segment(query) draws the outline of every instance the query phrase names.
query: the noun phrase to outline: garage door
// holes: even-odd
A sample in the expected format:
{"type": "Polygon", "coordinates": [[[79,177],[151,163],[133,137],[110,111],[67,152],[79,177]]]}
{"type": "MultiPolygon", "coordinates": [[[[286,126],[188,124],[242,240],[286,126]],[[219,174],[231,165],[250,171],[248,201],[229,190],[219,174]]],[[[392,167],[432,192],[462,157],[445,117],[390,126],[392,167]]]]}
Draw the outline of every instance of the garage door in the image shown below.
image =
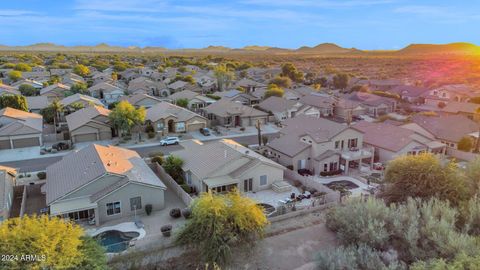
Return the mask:
{"type": "Polygon", "coordinates": [[[22,139],[14,139],[13,142],[13,147],[16,148],[21,148],[28,147],[39,146],[40,145],[39,138],[26,138],[22,139]]]}
{"type": "Polygon", "coordinates": [[[206,126],[206,124],[204,123],[195,123],[197,124],[192,124],[188,125],[188,130],[186,131],[197,131],[201,128],[205,128],[206,126]]]}
{"type": "Polygon", "coordinates": [[[112,138],[112,134],[111,131],[107,131],[109,132],[102,132],[99,134],[100,140],[110,140],[112,138]]]}
{"type": "Polygon", "coordinates": [[[74,135],[73,140],[75,143],[84,142],[93,141],[97,140],[97,137],[95,133],[92,133],[90,134],[74,135]]]}
{"type": "Polygon", "coordinates": [[[9,149],[11,148],[10,141],[8,140],[0,140],[0,149],[9,149]]]}

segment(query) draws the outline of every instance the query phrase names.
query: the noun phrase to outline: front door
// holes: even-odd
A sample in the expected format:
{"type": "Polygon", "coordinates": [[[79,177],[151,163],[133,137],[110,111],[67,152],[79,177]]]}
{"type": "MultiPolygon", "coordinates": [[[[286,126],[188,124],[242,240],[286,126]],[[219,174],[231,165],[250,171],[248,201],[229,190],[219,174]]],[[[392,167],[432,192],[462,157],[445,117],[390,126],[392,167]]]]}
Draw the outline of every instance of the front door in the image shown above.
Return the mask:
{"type": "Polygon", "coordinates": [[[251,178],[247,179],[245,179],[244,182],[244,192],[247,192],[252,191],[253,187],[253,179],[251,178]]]}
{"type": "Polygon", "coordinates": [[[240,117],[241,116],[235,116],[235,126],[240,126],[240,119],[241,121],[240,117]]]}

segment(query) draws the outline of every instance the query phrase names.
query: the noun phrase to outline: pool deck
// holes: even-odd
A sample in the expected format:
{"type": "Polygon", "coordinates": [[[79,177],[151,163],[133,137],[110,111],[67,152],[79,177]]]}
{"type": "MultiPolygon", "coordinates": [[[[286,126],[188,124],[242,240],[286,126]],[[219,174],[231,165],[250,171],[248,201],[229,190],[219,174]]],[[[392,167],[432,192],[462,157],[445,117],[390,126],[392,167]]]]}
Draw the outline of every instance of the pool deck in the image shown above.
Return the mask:
{"type": "MultiPolygon", "coordinates": [[[[271,189],[264,190],[255,192],[251,192],[245,193],[246,196],[258,202],[259,203],[263,203],[271,205],[277,207],[281,205],[280,201],[285,201],[291,198],[290,197],[291,193],[295,193],[296,196],[303,193],[296,187],[292,186],[291,191],[278,193],[271,189]]],[[[295,203],[298,206],[307,206],[312,204],[311,199],[304,199],[300,202],[295,203]]]]}
{"type": "Polygon", "coordinates": [[[145,237],[146,233],[146,231],[142,228],[138,228],[135,224],[134,222],[124,222],[126,223],[121,223],[116,225],[103,227],[98,229],[91,229],[86,231],[86,233],[92,237],[93,237],[103,232],[108,231],[114,230],[122,232],[135,232],[139,233],[139,236],[134,238],[137,239],[141,239],[145,237]]]}
{"type": "Polygon", "coordinates": [[[328,184],[332,182],[339,181],[349,181],[357,185],[358,187],[359,188],[350,189],[351,195],[351,196],[355,196],[368,195],[370,194],[368,190],[375,186],[369,185],[353,177],[349,176],[340,176],[324,177],[314,176],[314,180],[322,184],[328,184]]]}

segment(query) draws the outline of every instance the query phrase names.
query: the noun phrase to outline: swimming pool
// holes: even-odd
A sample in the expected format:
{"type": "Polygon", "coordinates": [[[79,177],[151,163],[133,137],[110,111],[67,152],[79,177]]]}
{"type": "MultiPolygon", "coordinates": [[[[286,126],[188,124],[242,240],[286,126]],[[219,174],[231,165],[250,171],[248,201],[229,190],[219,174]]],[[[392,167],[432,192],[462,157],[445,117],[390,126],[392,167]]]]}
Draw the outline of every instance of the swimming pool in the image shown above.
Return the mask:
{"type": "Polygon", "coordinates": [[[134,239],[141,234],[137,232],[123,232],[115,230],[109,230],[103,232],[99,234],[94,237],[100,244],[106,248],[106,253],[117,253],[121,252],[125,250],[129,247],[130,240],[134,239]]]}

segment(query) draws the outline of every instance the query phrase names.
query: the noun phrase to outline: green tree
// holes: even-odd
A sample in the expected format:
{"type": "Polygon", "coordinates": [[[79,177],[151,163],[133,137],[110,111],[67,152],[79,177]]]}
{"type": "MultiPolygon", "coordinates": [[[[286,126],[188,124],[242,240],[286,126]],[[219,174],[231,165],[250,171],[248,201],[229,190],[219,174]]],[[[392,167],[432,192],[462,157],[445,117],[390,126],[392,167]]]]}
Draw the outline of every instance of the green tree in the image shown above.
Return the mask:
{"type": "Polygon", "coordinates": [[[35,96],[39,94],[39,91],[34,87],[30,85],[26,84],[23,84],[19,86],[19,90],[23,96],[35,96]]]}
{"type": "Polygon", "coordinates": [[[30,72],[32,70],[31,66],[25,63],[19,63],[15,65],[14,69],[18,71],[25,72],[30,72]]]}
{"type": "Polygon", "coordinates": [[[188,220],[186,224],[179,232],[176,237],[176,242],[182,244],[186,244],[195,248],[200,252],[202,259],[209,263],[227,264],[232,255],[232,248],[240,246],[247,246],[251,248],[257,237],[262,236],[264,229],[268,222],[262,208],[257,205],[255,201],[247,197],[242,196],[238,191],[234,190],[225,195],[212,193],[214,192],[203,193],[193,203],[191,207],[192,211],[192,218],[188,220]]]}
{"type": "Polygon", "coordinates": [[[56,218],[51,218],[47,215],[30,217],[26,215],[22,218],[16,218],[8,219],[0,223],[0,254],[8,254],[15,255],[19,258],[23,255],[28,254],[32,254],[40,256],[44,255],[46,259],[37,261],[19,260],[0,260],[0,269],[62,269],[73,268],[79,264],[82,260],[83,255],[80,250],[82,243],[81,238],[83,231],[79,226],[67,221],[56,218]]]}
{"type": "Polygon", "coordinates": [[[53,116],[53,122],[55,130],[56,132],[57,128],[57,123],[59,122],[60,114],[60,113],[64,112],[65,109],[62,103],[57,99],[55,99],[47,108],[52,112],[53,116]]]}
{"type": "Polygon", "coordinates": [[[110,120],[111,120],[114,127],[118,130],[123,132],[123,135],[131,134],[131,131],[134,126],[140,125],[145,122],[146,112],[144,106],[137,109],[131,104],[127,101],[120,101],[111,112],[109,115],[110,120]]]}
{"type": "Polygon", "coordinates": [[[82,255],[82,257],[78,265],[73,268],[76,270],[103,270],[108,269],[107,263],[107,259],[105,255],[105,250],[97,241],[90,237],[84,236],[80,238],[82,242],[79,248],[82,255]]]}
{"type": "Polygon", "coordinates": [[[84,77],[88,76],[90,73],[90,71],[88,67],[84,65],[80,64],[78,64],[73,68],[73,72],[78,75],[84,77]]]}
{"type": "Polygon", "coordinates": [[[298,82],[302,82],[304,78],[304,76],[303,72],[297,70],[297,68],[291,63],[286,63],[281,66],[282,71],[281,76],[289,77],[292,81],[298,82]]]}
{"type": "Polygon", "coordinates": [[[457,145],[457,149],[463,151],[470,152],[472,149],[474,145],[473,145],[474,143],[471,137],[467,136],[465,136],[461,138],[457,145]]]}
{"type": "Polygon", "coordinates": [[[466,188],[466,179],[454,162],[450,162],[443,164],[436,156],[429,154],[411,155],[401,156],[389,162],[385,174],[385,179],[387,183],[383,195],[389,202],[398,202],[405,201],[409,197],[428,199],[437,196],[442,199],[448,200],[455,205],[469,198],[469,192],[466,188]]]}
{"type": "Polygon", "coordinates": [[[278,86],[274,84],[269,84],[266,91],[265,92],[264,97],[265,99],[271,96],[283,97],[284,93],[284,90],[278,86]]]}
{"type": "Polygon", "coordinates": [[[272,84],[274,84],[282,88],[290,88],[292,83],[292,80],[288,77],[282,76],[278,76],[276,77],[269,82],[272,84]]]}
{"type": "Polygon", "coordinates": [[[88,94],[88,90],[87,89],[88,87],[86,83],[78,82],[71,86],[70,91],[75,94],[77,93],[84,94],[88,94]]]}
{"type": "Polygon", "coordinates": [[[8,73],[8,75],[9,79],[15,82],[21,79],[22,77],[22,72],[15,70],[13,70],[8,73]]]}
{"type": "Polygon", "coordinates": [[[348,74],[342,73],[334,75],[333,80],[333,86],[337,89],[345,89],[348,85],[349,81],[349,77],[348,74]]]}
{"type": "Polygon", "coordinates": [[[0,109],[2,109],[8,107],[20,110],[27,111],[28,111],[28,106],[26,98],[24,96],[14,95],[3,95],[5,96],[0,96],[0,109]]]}
{"type": "Polygon", "coordinates": [[[214,74],[217,80],[217,86],[220,91],[222,91],[229,87],[230,84],[233,79],[234,81],[235,76],[233,72],[228,69],[226,65],[222,64],[217,66],[216,66],[214,70],[214,74]]]}
{"type": "Polygon", "coordinates": [[[177,100],[176,101],[176,105],[181,106],[179,107],[187,108],[189,101],[189,100],[185,98],[181,98],[177,100]]]}
{"type": "Polygon", "coordinates": [[[166,172],[176,180],[180,182],[183,178],[183,172],[182,167],[184,162],[181,158],[174,155],[170,155],[164,160],[166,161],[162,164],[166,172]]]}

